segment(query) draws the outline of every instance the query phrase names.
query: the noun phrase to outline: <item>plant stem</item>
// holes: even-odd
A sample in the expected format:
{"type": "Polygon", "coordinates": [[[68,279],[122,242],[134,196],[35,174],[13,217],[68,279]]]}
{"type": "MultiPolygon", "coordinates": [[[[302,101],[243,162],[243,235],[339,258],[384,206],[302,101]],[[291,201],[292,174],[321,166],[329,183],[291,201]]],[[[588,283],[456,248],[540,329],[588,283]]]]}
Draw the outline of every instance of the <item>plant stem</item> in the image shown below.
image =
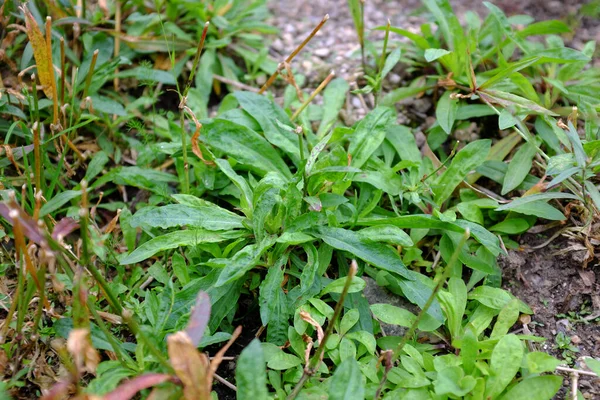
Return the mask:
{"type": "Polygon", "coordinates": [[[324,81],[312,92],[308,99],[304,101],[304,102],[294,113],[291,117],[290,120],[293,122],[298,116],[311,102],[327,85],[335,75],[335,71],[331,71],[324,81]]]}
{"type": "Polygon", "coordinates": [[[333,316],[330,320],[326,330],[324,333],[323,338],[313,356],[310,360],[308,365],[304,369],[303,374],[300,380],[296,385],[293,390],[287,398],[287,400],[292,400],[296,398],[306,382],[318,369],[322,361],[322,357],[325,350],[328,339],[333,332],[334,326],[341,313],[346,296],[353,279],[357,271],[357,264],[355,260],[352,260],[342,292],[334,310],[333,316]]]}
{"type": "MultiPolygon", "coordinates": [[[[285,63],[290,63],[293,59],[305,46],[316,34],[327,21],[329,18],[329,14],[326,14],[321,21],[313,30],[295,50],[285,59],[285,63]]],[[[268,87],[270,87],[277,77],[282,69],[283,69],[284,63],[281,63],[278,67],[276,71],[272,74],[265,84],[263,85],[259,91],[260,94],[264,93],[268,87]]]]}

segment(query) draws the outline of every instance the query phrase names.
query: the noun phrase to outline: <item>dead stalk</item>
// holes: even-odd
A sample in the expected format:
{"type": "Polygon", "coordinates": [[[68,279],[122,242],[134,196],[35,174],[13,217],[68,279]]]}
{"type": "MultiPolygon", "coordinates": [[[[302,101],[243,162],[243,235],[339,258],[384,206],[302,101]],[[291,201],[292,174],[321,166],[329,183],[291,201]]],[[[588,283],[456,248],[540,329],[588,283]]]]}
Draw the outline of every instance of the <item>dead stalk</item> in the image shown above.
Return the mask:
{"type": "MultiPolygon", "coordinates": [[[[295,50],[285,59],[285,63],[290,63],[294,58],[306,45],[317,33],[326,22],[329,18],[329,14],[326,14],[321,21],[313,30],[295,50]]],[[[283,68],[283,63],[279,65],[277,70],[273,73],[267,81],[261,88],[259,92],[261,94],[265,92],[272,84],[275,80],[283,68]]]]}
{"type": "Polygon", "coordinates": [[[327,85],[335,75],[335,71],[331,71],[330,73],[324,81],[313,91],[309,97],[291,117],[291,121],[293,122],[298,116],[311,102],[327,85]]]}

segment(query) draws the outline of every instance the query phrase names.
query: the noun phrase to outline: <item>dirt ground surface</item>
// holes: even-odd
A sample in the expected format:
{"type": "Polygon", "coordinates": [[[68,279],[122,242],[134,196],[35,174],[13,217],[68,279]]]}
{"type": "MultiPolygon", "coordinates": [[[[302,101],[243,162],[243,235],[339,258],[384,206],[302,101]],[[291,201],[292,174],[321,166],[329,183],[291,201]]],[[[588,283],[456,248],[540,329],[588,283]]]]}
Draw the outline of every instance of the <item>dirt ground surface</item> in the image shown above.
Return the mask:
{"type": "MultiPolygon", "coordinates": [[[[558,358],[567,360],[571,366],[579,367],[583,356],[600,357],[600,269],[596,260],[585,264],[586,248],[581,238],[546,232],[542,234],[525,234],[520,241],[521,248],[500,259],[499,263],[504,272],[504,287],[531,306],[535,313],[528,324],[514,327],[517,332],[533,334],[548,339],[543,343],[532,343],[534,349],[548,352],[558,358]]],[[[273,42],[271,54],[277,58],[284,59],[319,22],[328,13],[331,19],[293,62],[293,67],[298,73],[307,76],[306,86],[315,87],[333,70],[352,84],[360,74],[360,49],[346,0],[300,1],[279,0],[271,2],[270,7],[273,14],[271,22],[281,30],[281,35],[273,42]]],[[[527,14],[538,20],[563,19],[573,27],[573,34],[564,38],[567,45],[580,49],[589,40],[600,42],[600,25],[597,20],[576,17],[578,9],[588,1],[582,1],[501,0],[493,2],[508,15],[527,14]]],[[[366,0],[365,5],[365,30],[386,24],[388,17],[392,26],[418,32],[424,20],[419,14],[421,0],[366,0]]],[[[418,129],[434,111],[430,100],[420,99],[400,109],[400,121],[418,129]]],[[[468,11],[476,12],[482,17],[488,14],[482,1],[472,0],[450,1],[461,20],[468,11]]],[[[579,387],[586,399],[600,399],[600,381],[581,377],[579,387]]],[[[347,112],[358,119],[367,112],[355,95],[348,102],[347,112]]],[[[403,85],[402,71],[396,68],[389,77],[389,83],[397,87],[403,85]]],[[[563,390],[555,398],[566,398],[571,380],[566,372],[563,390]]],[[[376,39],[383,34],[379,31],[370,31],[368,39],[376,39]]],[[[598,227],[592,227],[591,236],[598,236],[598,227]]]]}

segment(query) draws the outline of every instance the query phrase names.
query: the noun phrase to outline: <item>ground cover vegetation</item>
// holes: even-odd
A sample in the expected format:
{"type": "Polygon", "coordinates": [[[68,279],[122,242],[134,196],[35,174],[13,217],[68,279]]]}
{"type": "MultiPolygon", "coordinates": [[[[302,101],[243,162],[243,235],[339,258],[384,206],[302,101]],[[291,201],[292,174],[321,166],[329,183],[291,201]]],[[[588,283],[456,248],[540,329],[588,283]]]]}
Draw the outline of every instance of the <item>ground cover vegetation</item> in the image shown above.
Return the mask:
{"type": "MultiPolygon", "coordinates": [[[[0,168],[1,305],[0,348],[3,398],[58,398],[249,399],[551,399],[560,389],[573,398],[584,398],[577,381],[600,373],[600,360],[588,357],[577,363],[568,337],[563,344],[563,360],[541,351],[542,338],[529,333],[532,309],[505,289],[497,258],[518,246],[518,235],[535,227],[566,228],[588,249],[582,268],[597,266],[600,150],[600,69],[591,65],[597,53],[594,41],[578,50],[565,46],[562,36],[571,30],[562,21],[534,21],[528,16],[509,17],[489,2],[487,16],[468,13],[462,26],[446,0],[423,0],[428,21],[418,34],[395,26],[364,27],[362,1],[348,0],[362,52],[355,54],[365,72],[356,91],[332,72],[316,89],[305,89],[293,62],[302,45],[283,61],[269,56],[268,42],[278,31],[264,22],[268,12],[265,1],[51,1],[6,1],[1,5],[0,168]],[[433,97],[436,121],[419,147],[410,126],[398,125],[395,105],[408,97],[433,97]],[[369,113],[351,127],[337,119],[348,96],[367,97],[369,113]],[[370,302],[362,292],[373,283],[406,300],[405,306],[370,302]],[[409,71],[409,84],[384,91],[387,74],[400,67],[409,71]],[[481,138],[456,140],[454,133],[474,123],[484,128],[481,138]],[[368,39],[371,31],[384,31],[384,40],[368,39]]],[[[307,39],[327,24],[326,15],[307,39]]]]}

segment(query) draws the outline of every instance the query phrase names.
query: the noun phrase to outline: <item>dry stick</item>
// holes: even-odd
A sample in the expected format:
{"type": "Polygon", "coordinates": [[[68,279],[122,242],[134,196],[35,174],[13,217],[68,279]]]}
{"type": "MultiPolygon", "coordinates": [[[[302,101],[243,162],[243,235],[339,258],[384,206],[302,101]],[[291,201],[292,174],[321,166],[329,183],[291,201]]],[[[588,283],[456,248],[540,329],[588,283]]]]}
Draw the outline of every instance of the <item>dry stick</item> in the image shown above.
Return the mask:
{"type": "MultiPolygon", "coordinates": [[[[329,14],[326,14],[321,21],[305,39],[285,60],[285,64],[286,63],[290,64],[293,59],[317,33],[329,18],[329,14]]],[[[268,87],[273,83],[283,68],[283,63],[280,63],[276,71],[270,77],[267,81],[261,88],[259,92],[261,94],[265,92],[268,87]]]]}
{"type": "Polygon", "coordinates": [[[298,116],[310,103],[326,86],[331,80],[335,75],[335,72],[332,70],[328,76],[326,78],[315,90],[309,97],[300,107],[301,108],[297,109],[291,117],[291,121],[293,122],[298,116]]]}
{"type": "Polygon", "coordinates": [[[59,123],[58,98],[55,78],[54,75],[54,68],[52,60],[51,34],[51,30],[52,18],[49,16],[47,16],[46,21],[46,45],[48,58],[49,58],[51,86],[52,93],[53,107],[53,122],[51,126],[51,130],[59,130],[59,123]]]}
{"type": "Polygon", "coordinates": [[[197,49],[193,63],[193,66],[190,72],[186,86],[183,93],[183,97],[185,98],[191,86],[193,78],[195,74],[199,62],[200,56],[202,52],[210,22],[207,21],[204,26],[199,43],[197,49]]]}
{"type": "MultiPolygon", "coordinates": [[[[119,56],[120,48],[121,21],[121,1],[117,0],[115,6],[115,33],[116,31],[114,46],[114,54],[115,60],[119,56]]],[[[118,92],[119,82],[118,74],[119,70],[118,65],[115,71],[115,76],[113,82],[114,91],[118,92]]]]}
{"type": "Polygon", "coordinates": [[[60,48],[61,70],[61,78],[60,95],[60,99],[61,107],[65,105],[64,99],[65,95],[66,73],[65,50],[65,42],[63,37],[61,37],[60,42],[60,48]]]}
{"type": "Polygon", "coordinates": [[[555,369],[559,371],[574,373],[591,376],[597,377],[599,376],[594,373],[589,371],[582,370],[579,370],[571,368],[559,366],[558,365],[555,369]]]}
{"type": "Polygon", "coordinates": [[[322,361],[322,358],[328,338],[331,336],[336,321],[340,315],[343,307],[344,301],[357,270],[357,264],[355,260],[352,260],[344,286],[343,290],[337,303],[332,317],[324,334],[323,338],[308,365],[305,366],[302,377],[301,378],[294,388],[292,392],[287,398],[287,400],[292,400],[296,398],[306,382],[318,369],[322,361]]]}
{"type": "Polygon", "coordinates": [[[238,392],[237,391],[237,387],[223,378],[217,374],[215,372],[214,377],[218,382],[219,382],[223,384],[234,391],[238,392]]]}
{"type": "MultiPolygon", "coordinates": [[[[451,272],[453,269],[466,242],[470,236],[470,229],[467,228],[465,231],[453,253],[442,275],[422,309],[413,323],[402,339],[402,340],[396,348],[393,353],[392,359],[396,359],[408,341],[414,334],[418,325],[426,312],[431,305],[444,284],[449,277],[451,272]]],[[[385,384],[385,375],[384,375],[376,392],[375,399],[378,399],[385,384]]]]}
{"type": "Polygon", "coordinates": [[[576,371],[571,374],[572,378],[572,383],[571,398],[573,399],[577,399],[578,396],[577,396],[579,380],[579,375],[576,371]]]}
{"type": "Polygon", "coordinates": [[[242,83],[240,82],[234,81],[227,78],[219,75],[213,74],[213,78],[216,80],[221,82],[235,87],[240,89],[257,93],[260,91],[256,88],[242,83]]]}

